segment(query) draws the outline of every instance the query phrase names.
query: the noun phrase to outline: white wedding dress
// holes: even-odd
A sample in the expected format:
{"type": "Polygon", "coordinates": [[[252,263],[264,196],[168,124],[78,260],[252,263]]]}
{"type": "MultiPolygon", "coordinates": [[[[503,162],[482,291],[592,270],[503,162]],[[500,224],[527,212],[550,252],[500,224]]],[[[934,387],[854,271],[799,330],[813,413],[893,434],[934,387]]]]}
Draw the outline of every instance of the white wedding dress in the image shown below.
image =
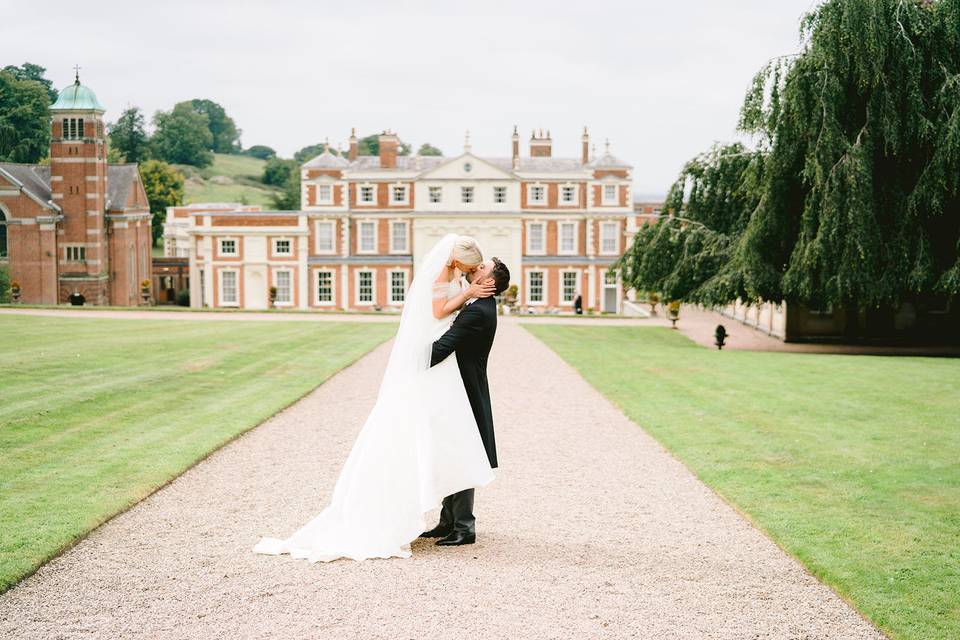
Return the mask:
{"type": "MultiPolygon", "coordinates": [[[[356,560],[411,556],[410,544],[427,526],[425,513],[440,507],[443,497],[468,488],[484,486],[494,478],[454,356],[430,368],[431,345],[452,323],[454,314],[438,321],[431,314],[434,282],[450,256],[456,234],[448,234],[426,255],[408,290],[400,324],[376,401],[341,471],[329,503],[323,511],[286,539],[264,538],[254,547],[254,552],[275,555],[286,553],[314,562],[348,558],[356,560]]],[[[452,282],[447,295],[454,295],[460,290],[458,282],[452,282]]]]}

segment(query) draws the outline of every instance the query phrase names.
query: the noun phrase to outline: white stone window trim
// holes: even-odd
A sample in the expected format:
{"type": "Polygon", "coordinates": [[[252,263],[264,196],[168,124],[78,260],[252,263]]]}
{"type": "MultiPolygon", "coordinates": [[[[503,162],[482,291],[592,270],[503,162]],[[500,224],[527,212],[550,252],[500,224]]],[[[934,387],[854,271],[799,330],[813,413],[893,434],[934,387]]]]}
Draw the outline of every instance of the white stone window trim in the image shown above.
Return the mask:
{"type": "Polygon", "coordinates": [[[374,306],[377,300],[376,289],[376,270],[368,268],[362,268],[354,270],[354,280],[355,306],[374,306]],[[370,288],[371,294],[371,301],[361,301],[360,278],[362,273],[367,273],[371,274],[371,284],[370,288]]]}
{"type": "Polygon", "coordinates": [[[337,298],[337,271],[333,269],[314,269],[312,278],[313,292],[313,300],[315,305],[320,306],[335,306],[337,298]],[[323,273],[328,274],[330,278],[330,300],[321,300],[319,290],[320,274],[323,273]]]}
{"type": "Polygon", "coordinates": [[[605,183],[601,185],[601,201],[602,205],[619,205],[620,183],[615,184],[605,183]],[[611,187],[613,190],[613,197],[609,199],[607,192],[611,187]]]}
{"type": "Polygon", "coordinates": [[[281,268],[279,269],[272,269],[272,277],[273,279],[272,286],[277,287],[277,298],[274,305],[278,307],[285,306],[292,306],[295,304],[294,295],[294,270],[291,268],[281,268]],[[280,297],[279,274],[282,272],[288,274],[289,278],[289,282],[288,289],[289,299],[283,302],[280,297]]]}
{"type": "Polygon", "coordinates": [[[557,223],[557,251],[558,255],[579,255],[579,223],[575,220],[559,220],[557,223]],[[564,226],[572,226],[573,230],[573,245],[572,249],[563,249],[563,230],[564,226]]]}
{"type": "Polygon", "coordinates": [[[501,185],[495,185],[493,188],[492,198],[492,202],[494,206],[506,205],[508,200],[508,187],[501,185]],[[498,192],[502,192],[503,199],[498,201],[498,192]]]}
{"type": "Polygon", "coordinates": [[[582,282],[581,272],[579,270],[569,269],[561,269],[559,273],[559,280],[558,284],[559,288],[559,299],[562,304],[573,304],[578,294],[582,295],[580,290],[582,282]],[[576,277],[576,283],[572,297],[568,299],[565,296],[564,283],[565,275],[572,274],[576,277]]]}
{"type": "Polygon", "coordinates": [[[334,255],[337,253],[336,240],[336,220],[321,220],[316,220],[315,227],[315,251],[317,255],[334,255]],[[327,226],[330,230],[330,249],[321,248],[320,243],[320,230],[321,226],[327,226]]]}
{"type": "Polygon", "coordinates": [[[378,241],[378,227],[377,220],[373,219],[363,219],[357,221],[357,254],[373,254],[377,253],[378,241]],[[363,230],[366,225],[372,225],[373,229],[373,235],[372,248],[368,249],[363,249],[363,230]]]}
{"type": "Polygon", "coordinates": [[[316,205],[332,205],[334,201],[333,196],[333,183],[324,182],[322,183],[317,183],[315,192],[316,194],[316,205]],[[323,189],[327,189],[327,197],[322,197],[321,194],[323,189]]]}
{"type": "Polygon", "coordinates": [[[474,186],[470,185],[462,185],[460,188],[461,196],[460,200],[461,204],[476,204],[476,190],[474,186]]]}
{"type": "Polygon", "coordinates": [[[394,297],[393,282],[393,275],[399,273],[403,274],[404,280],[404,298],[409,287],[410,281],[409,271],[406,269],[390,269],[387,275],[388,297],[388,304],[397,305],[402,305],[406,300],[398,300],[394,297]]]}
{"type": "Polygon", "coordinates": [[[599,223],[599,238],[598,247],[600,255],[619,255],[620,251],[620,226],[618,221],[614,220],[601,220],[599,223]],[[605,250],[604,245],[605,236],[604,229],[614,228],[613,236],[614,246],[613,250],[605,250]]]}
{"type": "Polygon", "coordinates": [[[547,205],[547,191],[548,193],[547,185],[542,183],[531,183],[527,185],[527,201],[528,205],[532,204],[537,205],[547,205]],[[540,189],[542,196],[540,199],[534,199],[534,189],[540,189]]]}
{"type": "Polygon", "coordinates": [[[218,270],[218,289],[217,294],[219,307],[239,307],[240,291],[240,278],[239,269],[233,268],[224,268],[218,270]],[[224,291],[224,286],[225,280],[224,275],[229,273],[234,275],[234,287],[235,299],[232,301],[225,300],[224,291]]]}
{"type": "Polygon", "coordinates": [[[217,252],[218,256],[226,256],[235,257],[239,255],[239,237],[221,237],[217,239],[217,252]],[[224,242],[231,242],[235,243],[233,245],[234,249],[231,253],[224,250],[224,242]]]}
{"type": "Polygon", "coordinates": [[[272,252],[274,256],[292,257],[294,254],[294,239],[289,237],[276,237],[272,239],[272,252]],[[281,252],[279,248],[279,244],[282,240],[288,243],[288,252],[281,252]]]}
{"type": "Polygon", "coordinates": [[[364,182],[366,183],[360,183],[356,185],[356,198],[357,206],[376,206],[377,202],[377,185],[374,183],[364,182]],[[371,190],[372,199],[368,201],[363,199],[363,191],[368,188],[371,190]]]}
{"type": "Polygon", "coordinates": [[[390,241],[389,254],[401,254],[405,255],[411,253],[410,248],[410,225],[408,220],[391,220],[389,224],[390,241]],[[398,225],[402,225],[405,227],[404,232],[404,246],[399,248],[395,246],[395,229],[398,225]]]}
{"type": "Polygon", "coordinates": [[[410,201],[410,185],[398,182],[389,184],[389,201],[391,205],[407,205],[410,201]],[[404,195],[403,199],[396,199],[396,189],[402,189],[404,195]]]}
{"type": "Polygon", "coordinates": [[[563,184],[558,185],[558,206],[565,207],[575,207],[579,206],[579,185],[575,183],[569,183],[563,184]],[[572,189],[572,199],[568,201],[563,199],[564,189],[572,189]]]}
{"type": "Polygon", "coordinates": [[[86,262],[86,245],[81,243],[64,244],[64,261],[69,262],[86,262]],[[74,257],[70,257],[73,252],[74,257]]]}
{"type": "Polygon", "coordinates": [[[431,204],[438,204],[442,203],[443,199],[443,186],[432,185],[428,187],[428,202],[431,204]],[[438,195],[435,201],[434,199],[434,194],[438,195]]]}
{"type": "Polygon", "coordinates": [[[546,221],[538,220],[533,220],[526,223],[526,240],[525,253],[528,255],[546,255],[547,251],[547,225],[546,221]],[[542,244],[539,249],[533,248],[532,241],[533,236],[532,231],[532,227],[540,227],[542,230],[541,236],[542,244]]]}
{"type": "Polygon", "coordinates": [[[524,297],[528,306],[546,306],[548,298],[548,270],[544,268],[531,268],[525,270],[524,276],[524,297]],[[532,300],[531,273],[538,273],[542,274],[541,300],[537,301],[532,300]]]}

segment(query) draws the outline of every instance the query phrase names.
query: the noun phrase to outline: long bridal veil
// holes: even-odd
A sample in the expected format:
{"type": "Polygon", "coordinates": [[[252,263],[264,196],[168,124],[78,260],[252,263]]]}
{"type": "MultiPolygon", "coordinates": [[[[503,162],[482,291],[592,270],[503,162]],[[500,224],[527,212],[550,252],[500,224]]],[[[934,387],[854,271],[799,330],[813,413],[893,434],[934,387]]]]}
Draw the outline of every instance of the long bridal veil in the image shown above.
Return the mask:
{"type": "Polygon", "coordinates": [[[342,469],[327,508],[286,539],[262,538],[253,551],[273,555],[286,553],[315,562],[340,558],[409,557],[409,545],[425,528],[425,513],[440,506],[443,497],[467,488],[483,486],[493,479],[494,471],[490,468],[454,357],[430,368],[431,343],[450,323],[450,318],[438,322],[432,315],[433,284],[451,254],[456,234],[447,234],[426,254],[408,289],[398,329],[375,403],[342,469]]]}

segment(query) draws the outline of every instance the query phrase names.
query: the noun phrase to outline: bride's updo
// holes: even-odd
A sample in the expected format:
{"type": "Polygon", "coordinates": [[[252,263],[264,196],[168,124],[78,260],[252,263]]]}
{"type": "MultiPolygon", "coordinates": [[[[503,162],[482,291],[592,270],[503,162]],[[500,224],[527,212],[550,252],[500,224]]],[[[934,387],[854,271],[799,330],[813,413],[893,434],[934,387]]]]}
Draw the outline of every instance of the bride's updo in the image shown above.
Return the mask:
{"type": "Polygon", "coordinates": [[[483,262],[482,254],[476,240],[471,236],[459,235],[455,241],[452,252],[451,259],[471,267],[478,265],[483,262]]]}

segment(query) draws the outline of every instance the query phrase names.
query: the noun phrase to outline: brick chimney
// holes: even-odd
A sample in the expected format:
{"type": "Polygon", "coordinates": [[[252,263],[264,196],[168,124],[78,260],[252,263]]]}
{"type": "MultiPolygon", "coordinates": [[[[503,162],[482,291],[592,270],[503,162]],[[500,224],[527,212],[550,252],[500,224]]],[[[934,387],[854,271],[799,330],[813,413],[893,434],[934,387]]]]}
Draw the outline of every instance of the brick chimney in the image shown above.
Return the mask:
{"type": "Polygon", "coordinates": [[[520,147],[519,142],[519,137],[516,124],[513,129],[512,140],[512,162],[514,169],[518,168],[519,164],[519,151],[520,147]]]}
{"type": "Polygon", "coordinates": [[[355,134],[355,128],[351,128],[351,134],[349,140],[348,160],[352,162],[357,159],[358,151],[358,142],[357,138],[355,134]]]}
{"type": "Polygon", "coordinates": [[[551,157],[552,153],[552,142],[549,130],[544,134],[542,129],[538,132],[533,132],[531,136],[530,145],[530,157],[551,157]]]}
{"type": "Polygon", "coordinates": [[[589,137],[586,125],[585,125],[582,137],[582,155],[581,160],[584,165],[588,164],[590,159],[589,148],[589,137]]]}
{"type": "Polygon", "coordinates": [[[380,168],[396,168],[397,164],[397,155],[399,140],[396,134],[388,130],[381,134],[378,139],[379,143],[379,148],[380,168]]]}

